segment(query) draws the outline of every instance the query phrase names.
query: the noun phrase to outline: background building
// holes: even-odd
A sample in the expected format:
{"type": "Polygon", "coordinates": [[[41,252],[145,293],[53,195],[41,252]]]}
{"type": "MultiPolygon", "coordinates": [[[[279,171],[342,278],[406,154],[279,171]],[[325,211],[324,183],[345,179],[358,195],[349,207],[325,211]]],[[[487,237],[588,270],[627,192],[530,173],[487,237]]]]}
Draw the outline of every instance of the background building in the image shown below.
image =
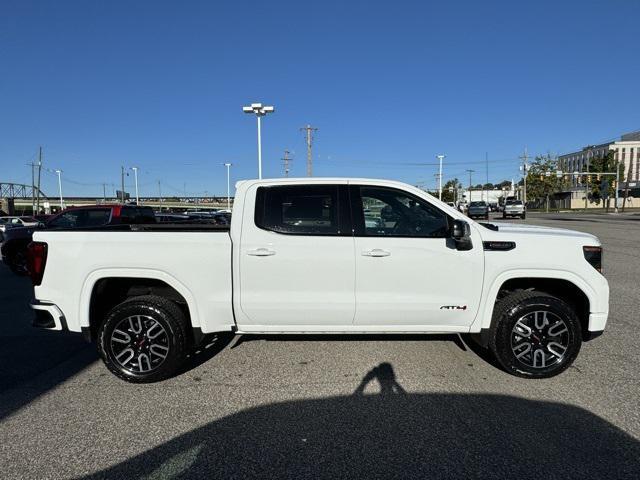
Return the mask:
{"type": "MultiPolygon", "coordinates": [[[[610,151],[614,151],[614,159],[624,164],[625,179],[630,182],[631,189],[637,185],[631,185],[640,181],[640,131],[635,131],[621,136],[620,140],[605,143],[597,145],[590,145],[585,147],[579,151],[565,154],[558,156],[558,164],[560,169],[565,172],[587,172],[592,158],[597,158],[604,157],[610,151]],[[631,175],[628,175],[630,165],[631,167],[631,175]]],[[[572,179],[574,185],[581,183],[581,179],[572,179]]]]}

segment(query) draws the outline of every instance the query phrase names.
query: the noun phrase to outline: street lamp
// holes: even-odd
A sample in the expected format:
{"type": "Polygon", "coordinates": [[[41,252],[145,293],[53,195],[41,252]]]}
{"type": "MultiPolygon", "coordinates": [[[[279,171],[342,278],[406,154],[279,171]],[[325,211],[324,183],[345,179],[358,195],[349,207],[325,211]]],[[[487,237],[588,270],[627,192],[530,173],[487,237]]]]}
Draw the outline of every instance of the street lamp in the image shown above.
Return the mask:
{"type": "Polygon", "coordinates": [[[438,190],[439,200],[443,199],[442,198],[442,165],[443,159],[447,156],[442,154],[436,156],[439,160],[439,165],[438,186],[438,190]]]}
{"type": "Polygon", "coordinates": [[[60,208],[62,209],[64,208],[63,203],[63,198],[61,182],[61,176],[62,170],[58,169],[56,169],[55,172],[58,176],[59,195],[60,201],[60,208]]]}
{"type": "Polygon", "coordinates": [[[267,106],[260,103],[253,103],[249,106],[243,106],[243,112],[250,114],[255,114],[257,118],[257,133],[258,155],[258,178],[262,180],[262,163],[261,140],[261,117],[274,112],[274,106],[267,106]]]}
{"type": "Polygon", "coordinates": [[[227,209],[231,211],[230,204],[230,167],[234,164],[230,163],[224,163],[225,168],[226,166],[227,172],[227,209]]]}
{"type": "Polygon", "coordinates": [[[134,171],[135,184],[136,204],[137,205],[139,205],[139,201],[138,182],[138,177],[137,173],[138,171],[138,167],[131,167],[130,169],[134,171]]]}

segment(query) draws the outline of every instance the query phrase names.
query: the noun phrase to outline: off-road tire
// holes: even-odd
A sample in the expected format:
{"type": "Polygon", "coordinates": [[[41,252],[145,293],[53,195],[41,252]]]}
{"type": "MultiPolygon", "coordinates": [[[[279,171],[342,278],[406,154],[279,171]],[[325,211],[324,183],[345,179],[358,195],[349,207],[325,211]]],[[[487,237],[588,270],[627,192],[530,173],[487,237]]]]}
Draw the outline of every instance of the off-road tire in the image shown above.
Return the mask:
{"type": "Polygon", "coordinates": [[[16,252],[9,258],[8,265],[11,271],[16,275],[21,276],[25,276],[29,275],[27,264],[26,255],[22,252],[16,252]]]}
{"type": "Polygon", "coordinates": [[[189,344],[187,333],[187,321],[182,311],[174,302],[155,295],[145,295],[130,298],[114,307],[106,316],[98,331],[97,338],[97,349],[106,367],[115,375],[121,379],[133,383],[151,383],[163,380],[174,375],[184,362],[188,352],[189,344]],[[168,352],[161,364],[149,372],[135,372],[122,366],[116,359],[111,344],[112,333],[122,320],[137,315],[142,315],[150,317],[162,326],[166,332],[168,352]]]}
{"type": "Polygon", "coordinates": [[[546,293],[533,290],[521,290],[508,295],[501,300],[495,307],[493,317],[493,326],[489,342],[489,348],[505,371],[516,376],[526,378],[548,378],[560,374],[570,366],[578,355],[582,342],[582,331],[580,322],[576,314],[570,306],[562,300],[546,293]],[[567,328],[567,347],[561,361],[545,368],[534,368],[519,360],[512,349],[512,335],[515,324],[524,316],[535,311],[547,311],[559,317],[565,324],[567,328]]]}

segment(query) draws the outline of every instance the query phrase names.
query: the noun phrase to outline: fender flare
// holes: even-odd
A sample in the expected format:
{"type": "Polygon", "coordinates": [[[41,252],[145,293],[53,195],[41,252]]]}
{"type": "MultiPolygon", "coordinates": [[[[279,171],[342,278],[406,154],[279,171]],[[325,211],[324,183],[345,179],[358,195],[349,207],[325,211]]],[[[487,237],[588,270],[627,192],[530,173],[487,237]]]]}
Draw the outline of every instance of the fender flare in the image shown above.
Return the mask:
{"type": "Polygon", "coordinates": [[[96,284],[100,280],[108,278],[141,278],[158,280],[163,282],[176,290],[186,300],[189,312],[192,327],[197,328],[201,327],[196,301],[192,293],[187,287],[174,277],[166,272],[154,269],[138,268],[126,268],[110,268],[94,270],[90,272],[84,280],[81,292],[78,314],[79,321],[81,327],[89,327],[91,298],[96,284]]]}
{"type": "Polygon", "coordinates": [[[597,294],[590,285],[577,275],[571,272],[563,270],[543,269],[516,269],[505,271],[497,275],[493,280],[490,287],[484,296],[484,300],[479,309],[480,315],[477,316],[470,328],[470,332],[475,333],[491,329],[494,306],[500,289],[503,284],[510,280],[524,278],[532,278],[562,280],[570,282],[584,293],[592,307],[597,304],[597,294]]]}

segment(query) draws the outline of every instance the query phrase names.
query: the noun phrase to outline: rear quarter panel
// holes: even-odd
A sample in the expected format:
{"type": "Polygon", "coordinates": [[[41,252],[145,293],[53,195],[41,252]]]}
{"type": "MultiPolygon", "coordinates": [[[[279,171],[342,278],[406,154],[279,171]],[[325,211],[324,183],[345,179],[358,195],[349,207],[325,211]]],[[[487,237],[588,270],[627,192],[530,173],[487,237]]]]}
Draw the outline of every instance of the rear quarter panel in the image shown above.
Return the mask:
{"type": "Polygon", "coordinates": [[[151,278],[164,281],[178,291],[187,301],[193,327],[199,327],[205,332],[230,330],[233,325],[231,269],[231,242],[228,232],[65,232],[48,231],[34,233],[34,240],[47,242],[48,246],[47,262],[41,286],[34,287],[37,300],[55,303],[62,311],[70,331],[80,331],[81,327],[89,325],[89,308],[92,290],[97,280],[110,277],[151,278]]]}

